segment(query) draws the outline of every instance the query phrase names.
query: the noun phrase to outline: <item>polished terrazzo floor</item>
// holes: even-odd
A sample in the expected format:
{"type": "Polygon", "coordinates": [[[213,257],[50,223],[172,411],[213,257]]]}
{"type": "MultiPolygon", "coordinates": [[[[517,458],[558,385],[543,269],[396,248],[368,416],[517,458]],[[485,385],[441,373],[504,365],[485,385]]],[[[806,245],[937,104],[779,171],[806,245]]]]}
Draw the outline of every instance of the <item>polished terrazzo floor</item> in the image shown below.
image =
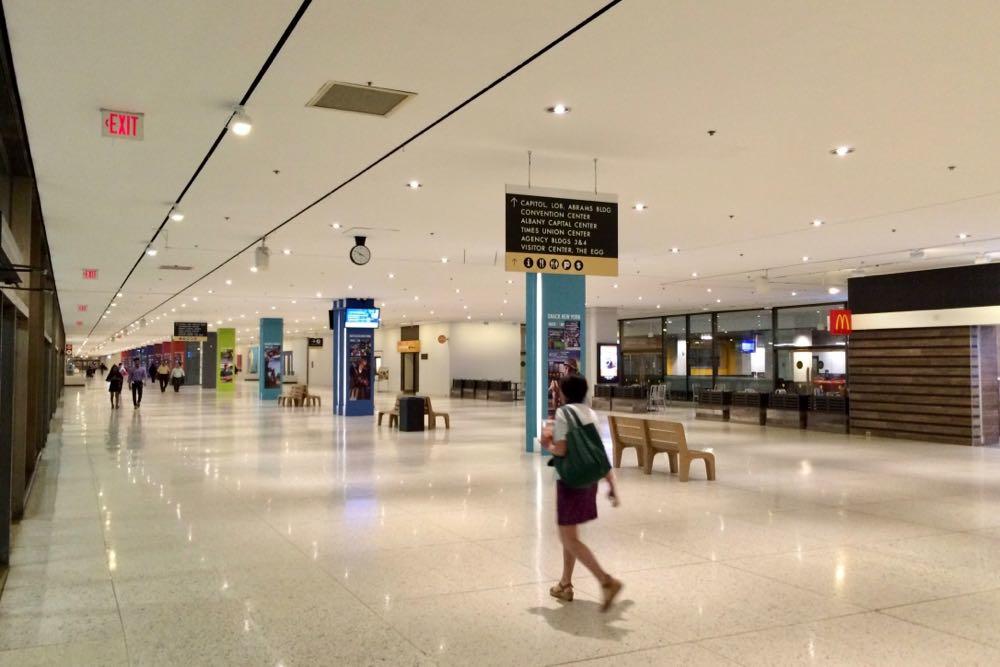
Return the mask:
{"type": "Polygon", "coordinates": [[[229,399],[186,387],[179,395],[150,391],[138,412],[127,401],[113,414],[100,382],[86,389],[68,389],[25,520],[15,529],[12,565],[0,603],[0,665],[434,665],[540,665],[581,661],[607,665],[844,664],[893,665],[1000,664],[1000,450],[898,442],[693,421],[685,408],[669,412],[688,424],[690,444],[716,450],[719,480],[709,484],[698,467],[687,485],[664,473],[665,459],[649,478],[636,470],[632,453],[620,473],[622,507],[600,506],[601,518],[583,534],[607,569],[627,583],[621,602],[610,614],[598,614],[595,581],[578,571],[577,601],[563,605],[546,594],[561,567],[550,470],[520,449],[521,405],[435,400],[452,414],[452,429],[401,434],[366,419],[335,420],[327,410],[288,410],[258,403],[251,384],[229,399]]]}

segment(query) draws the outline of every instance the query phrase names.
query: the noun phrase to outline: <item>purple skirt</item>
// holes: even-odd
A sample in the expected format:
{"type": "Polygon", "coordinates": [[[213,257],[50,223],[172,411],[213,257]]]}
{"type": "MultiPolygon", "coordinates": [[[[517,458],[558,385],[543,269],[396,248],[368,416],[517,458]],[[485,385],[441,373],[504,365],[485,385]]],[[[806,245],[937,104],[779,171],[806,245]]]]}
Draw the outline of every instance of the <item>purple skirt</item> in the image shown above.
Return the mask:
{"type": "Polygon", "coordinates": [[[557,480],[557,525],[577,525],[597,518],[597,505],[596,500],[598,487],[596,483],[590,486],[582,488],[574,488],[564,484],[562,480],[557,480]]]}

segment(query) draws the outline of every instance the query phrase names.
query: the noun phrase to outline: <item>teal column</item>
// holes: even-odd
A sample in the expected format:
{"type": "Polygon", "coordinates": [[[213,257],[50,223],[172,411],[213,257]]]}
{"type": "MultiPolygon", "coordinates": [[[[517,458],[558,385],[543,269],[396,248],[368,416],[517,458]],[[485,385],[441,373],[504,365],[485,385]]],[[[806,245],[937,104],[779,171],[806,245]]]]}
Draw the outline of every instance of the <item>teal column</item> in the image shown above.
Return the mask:
{"type": "Polygon", "coordinates": [[[283,320],[279,318],[260,318],[259,349],[259,396],[261,400],[276,400],[282,394],[283,362],[283,320]]]}
{"type": "Polygon", "coordinates": [[[586,284],[584,276],[528,273],[526,277],[526,311],[525,450],[530,453],[534,451],[543,420],[549,418],[548,387],[551,381],[572,373],[584,374],[586,284]]]}

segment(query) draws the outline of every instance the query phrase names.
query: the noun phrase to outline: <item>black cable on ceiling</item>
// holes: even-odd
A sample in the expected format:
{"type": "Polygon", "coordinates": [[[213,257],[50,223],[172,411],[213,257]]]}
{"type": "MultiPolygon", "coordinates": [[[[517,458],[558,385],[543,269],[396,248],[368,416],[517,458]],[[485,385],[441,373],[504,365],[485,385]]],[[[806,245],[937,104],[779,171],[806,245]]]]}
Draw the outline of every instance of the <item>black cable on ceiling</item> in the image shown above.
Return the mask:
{"type": "Polygon", "coordinates": [[[225,260],[166,299],[139,316],[136,321],[155,311],[182,293],[216,272],[264,239],[293,221],[364,175],[395,154],[403,150],[409,145],[526,67],[619,4],[623,0],[612,0],[515,66],[402,142],[318,198],[273,227],[225,260]]]}
{"type": "MultiPolygon", "coordinates": [[[[174,205],[179,204],[192,186],[228,132],[228,126],[234,115],[234,110],[227,119],[221,130],[205,155],[179,194],[150,239],[114,294],[121,293],[129,280],[145,256],[147,251],[157,239],[169,220],[169,215],[174,205]]],[[[239,106],[245,106],[310,5],[313,0],[304,0],[285,29],[239,102],[239,106]]],[[[104,315],[116,297],[112,297],[95,322],[87,337],[92,336],[104,315]]]]}

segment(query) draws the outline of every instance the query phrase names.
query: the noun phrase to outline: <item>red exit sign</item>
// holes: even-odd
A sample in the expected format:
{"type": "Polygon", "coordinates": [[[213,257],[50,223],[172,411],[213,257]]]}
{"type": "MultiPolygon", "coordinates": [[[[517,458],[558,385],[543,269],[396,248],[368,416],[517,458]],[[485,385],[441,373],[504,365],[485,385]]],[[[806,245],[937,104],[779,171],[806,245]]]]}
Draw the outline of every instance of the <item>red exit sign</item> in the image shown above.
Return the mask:
{"type": "Polygon", "coordinates": [[[78,304],[78,312],[87,312],[88,308],[88,304],[78,304]]]}
{"type": "Polygon", "coordinates": [[[84,268],[82,271],[82,275],[83,279],[88,280],[96,280],[98,276],[98,270],[95,268],[84,268]]]}
{"type": "Polygon", "coordinates": [[[102,109],[102,136],[142,140],[143,136],[143,114],[139,113],[118,111],[102,109]]]}

